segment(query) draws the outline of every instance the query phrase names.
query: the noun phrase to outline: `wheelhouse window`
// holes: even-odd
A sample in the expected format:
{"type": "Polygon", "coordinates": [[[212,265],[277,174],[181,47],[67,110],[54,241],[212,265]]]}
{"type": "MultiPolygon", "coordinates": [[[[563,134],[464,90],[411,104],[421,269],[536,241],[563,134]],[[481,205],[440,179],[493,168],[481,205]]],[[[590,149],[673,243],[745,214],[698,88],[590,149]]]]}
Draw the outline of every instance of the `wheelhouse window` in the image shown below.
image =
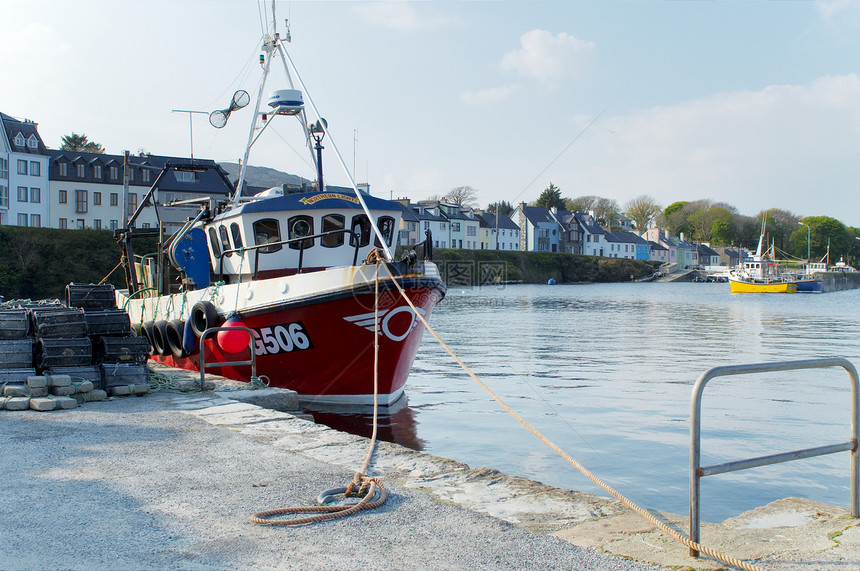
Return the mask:
{"type": "Polygon", "coordinates": [[[362,214],[361,215],[357,215],[352,218],[351,229],[353,231],[354,235],[350,237],[350,245],[355,247],[355,235],[359,236],[358,241],[359,248],[366,246],[370,243],[371,225],[366,215],[362,214]]]}
{"type": "MultiPolygon", "coordinates": [[[[300,215],[288,218],[289,239],[294,240],[313,235],[314,234],[313,217],[305,215],[300,215]]],[[[305,240],[299,240],[289,243],[289,248],[297,250],[300,249],[308,249],[314,246],[314,239],[310,238],[305,240]]]]}
{"type": "Polygon", "coordinates": [[[243,248],[243,243],[241,235],[240,228],[238,224],[234,222],[231,224],[230,229],[233,241],[234,247],[238,249],[243,248]]]}
{"type": "MultiPolygon", "coordinates": [[[[345,229],[345,220],[344,216],[337,214],[332,214],[322,217],[322,233],[330,232],[334,232],[345,229]]],[[[321,237],[321,243],[323,247],[337,247],[344,244],[344,231],[327,235],[321,237]]]]}
{"type": "Polygon", "coordinates": [[[230,245],[226,226],[221,225],[219,228],[219,233],[221,244],[226,256],[228,257],[233,255],[233,252],[228,252],[231,248],[230,245]]]}
{"type": "MultiPolygon", "coordinates": [[[[378,223],[378,227],[383,238],[388,246],[392,245],[394,233],[394,218],[387,216],[379,217],[378,223]]],[[[375,240],[375,246],[380,247],[381,245],[377,237],[375,240]]]]}
{"type": "MultiPolygon", "coordinates": [[[[262,219],[253,223],[253,231],[256,245],[263,245],[281,241],[280,235],[279,224],[276,219],[262,219]]],[[[274,244],[258,250],[262,253],[272,253],[282,249],[282,244],[274,244]]]]}
{"type": "Polygon", "coordinates": [[[216,258],[220,258],[221,254],[221,248],[220,241],[217,234],[216,230],[211,226],[208,230],[208,234],[211,248],[213,253],[216,258]]]}

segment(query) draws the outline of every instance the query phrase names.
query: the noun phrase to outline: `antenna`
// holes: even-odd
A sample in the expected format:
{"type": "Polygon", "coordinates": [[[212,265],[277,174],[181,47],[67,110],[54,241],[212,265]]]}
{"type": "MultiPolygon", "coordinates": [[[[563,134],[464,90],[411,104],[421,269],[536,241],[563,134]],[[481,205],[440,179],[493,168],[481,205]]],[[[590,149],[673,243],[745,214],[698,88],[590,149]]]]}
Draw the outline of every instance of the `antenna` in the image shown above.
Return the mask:
{"type": "MultiPolygon", "coordinates": [[[[188,113],[189,119],[190,146],[190,158],[193,163],[193,129],[192,118],[193,114],[208,114],[204,111],[184,110],[179,109],[175,109],[171,111],[174,113],[188,113]]],[[[226,124],[226,117],[225,122],[226,124]]]]}

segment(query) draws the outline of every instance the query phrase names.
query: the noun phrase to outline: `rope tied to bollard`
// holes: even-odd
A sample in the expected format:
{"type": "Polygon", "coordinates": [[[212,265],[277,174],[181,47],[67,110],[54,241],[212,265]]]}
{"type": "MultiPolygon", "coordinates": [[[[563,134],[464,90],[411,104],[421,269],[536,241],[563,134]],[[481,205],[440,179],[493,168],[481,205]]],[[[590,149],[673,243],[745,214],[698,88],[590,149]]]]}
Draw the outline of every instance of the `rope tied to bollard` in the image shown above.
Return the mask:
{"type": "Polygon", "coordinates": [[[250,521],[259,525],[280,526],[301,526],[345,517],[361,511],[373,509],[380,506],[386,501],[387,494],[384,486],[378,477],[369,477],[365,475],[371,462],[376,445],[378,426],[378,387],[379,353],[379,266],[384,260],[377,258],[375,271],[374,312],[375,317],[374,340],[374,379],[372,432],[367,453],[361,467],[354,475],[350,483],[345,487],[327,491],[320,494],[317,501],[322,504],[335,500],[334,496],[343,495],[344,499],[354,497],[362,498],[356,503],[347,505],[324,505],[281,508],[259,512],[250,517],[250,521]],[[304,517],[294,518],[269,519],[290,514],[315,514],[304,517]]]}

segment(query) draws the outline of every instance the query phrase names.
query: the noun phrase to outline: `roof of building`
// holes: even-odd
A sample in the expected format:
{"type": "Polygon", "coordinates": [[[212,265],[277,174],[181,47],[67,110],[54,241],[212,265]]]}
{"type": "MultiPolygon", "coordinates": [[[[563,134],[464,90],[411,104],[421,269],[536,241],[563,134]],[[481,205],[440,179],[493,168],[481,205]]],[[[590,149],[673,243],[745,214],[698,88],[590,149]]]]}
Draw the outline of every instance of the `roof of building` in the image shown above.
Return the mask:
{"type": "Polygon", "coordinates": [[[634,233],[625,231],[605,231],[607,241],[619,243],[623,243],[641,245],[647,245],[648,242],[634,233]]]}
{"type": "Polygon", "coordinates": [[[713,256],[719,256],[719,253],[714,250],[708,246],[704,244],[698,244],[698,252],[700,255],[713,256]]]}
{"type": "Polygon", "coordinates": [[[573,213],[576,220],[583,229],[586,232],[593,235],[597,235],[606,234],[606,231],[598,225],[594,218],[589,215],[578,212],[573,213]]]}
{"type": "MultiPolygon", "coordinates": [[[[92,168],[85,169],[85,177],[78,177],[75,170],[69,169],[66,176],[60,176],[59,169],[55,165],[62,162],[73,164],[82,162],[88,165],[115,165],[122,169],[124,157],[120,155],[111,155],[76,151],[46,150],[51,166],[49,170],[49,179],[53,181],[86,182],[95,183],[122,184],[122,174],[119,179],[110,179],[108,170],[103,170],[101,178],[96,178],[92,168]]],[[[193,180],[181,180],[176,177],[176,171],[170,172],[161,182],[158,189],[171,192],[203,193],[219,195],[229,195],[232,190],[216,172],[211,168],[197,172],[193,180]]],[[[130,155],[129,161],[136,172],[130,184],[149,187],[168,162],[175,164],[186,164],[191,161],[185,158],[150,155],[130,155]],[[145,169],[151,172],[149,181],[145,181],[139,173],[145,169]]],[[[194,163],[209,166],[215,165],[226,177],[226,172],[211,159],[194,159],[194,163]]]]}
{"type": "Polygon", "coordinates": [[[519,226],[507,216],[501,215],[498,218],[498,227],[496,220],[496,213],[485,212],[480,215],[483,220],[487,223],[489,227],[494,228],[514,230],[519,230],[519,226]]]}
{"type": "Polygon", "coordinates": [[[663,250],[668,251],[668,248],[657,242],[652,241],[648,241],[648,243],[652,251],[663,250]]]}
{"type": "Polygon", "coordinates": [[[9,148],[14,152],[44,155],[47,149],[38,132],[38,124],[28,120],[20,120],[0,112],[0,118],[6,135],[9,148]],[[20,132],[24,139],[24,145],[19,145],[15,144],[15,139],[20,132]],[[37,142],[36,148],[31,148],[28,143],[32,136],[37,142]]]}

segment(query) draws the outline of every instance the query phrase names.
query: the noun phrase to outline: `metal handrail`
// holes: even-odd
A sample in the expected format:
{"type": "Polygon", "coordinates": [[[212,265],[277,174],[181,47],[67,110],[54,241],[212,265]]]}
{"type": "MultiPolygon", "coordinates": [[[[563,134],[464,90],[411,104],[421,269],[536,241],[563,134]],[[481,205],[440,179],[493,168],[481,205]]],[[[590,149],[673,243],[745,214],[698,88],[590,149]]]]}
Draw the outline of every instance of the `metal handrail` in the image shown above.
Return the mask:
{"type": "MultiPolygon", "coordinates": [[[[860,382],[857,371],[851,362],[843,358],[824,358],[817,359],[716,367],[709,370],[701,375],[695,385],[691,399],[690,448],[690,539],[699,544],[700,521],[699,515],[700,479],[707,476],[805,458],[845,451],[850,451],[850,507],[851,517],[856,518],[860,517],[858,506],[858,476],[860,469],[858,450],[858,409],[860,409],[860,382]],[[845,368],[850,377],[852,394],[851,398],[852,408],[850,423],[851,436],[849,441],[841,443],[718,464],[704,467],[700,466],[701,410],[702,394],[706,384],[713,378],[722,376],[818,368],[837,367],[845,368]]],[[[698,558],[699,552],[691,548],[690,555],[698,558]]]]}
{"type": "MultiPolygon", "coordinates": [[[[235,248],[223,250],[218,257],[218,268],[219,278],[223,281],[224,272],[223,267],[223,262],[224,258],[236,253],[243,255],[245,251],[254,251],[254,266],[253,279],[256,279],[259,265],[259,256],[262,249],[292,244],[299,243],[299,261],[297,273],[302,273],[303,265],[304,241],[336,234],[349,234],[354,245],[353,266],[357,264],[359,251],[361,247],[359,234],[353,230],[344,228],[296,238],[246,246],[239,248],[235,248]]],[[[262,252],[265,253],[274,253],[272,252],[262,252]]]]}
{"type": "Polygon", "coordinates": [[[204,340],[209,336],[220,331],[235,330],[239,330],[246,331],[249,335],[249,340],[250,360],[245,361],[225,362],[218,362],[209,364],[208,367],[213,368],[217,368],[231,366],[251,365],[251,379],[256,379],[256,368],[255,337],[252,329],[244,326],[233,326],[227,326],[211,327],[206,329],[201,336],[199,341],[200,361],[200,391],[203,392],[204,388],[205,373],[207,366],[205,359],[204,340]]]}

